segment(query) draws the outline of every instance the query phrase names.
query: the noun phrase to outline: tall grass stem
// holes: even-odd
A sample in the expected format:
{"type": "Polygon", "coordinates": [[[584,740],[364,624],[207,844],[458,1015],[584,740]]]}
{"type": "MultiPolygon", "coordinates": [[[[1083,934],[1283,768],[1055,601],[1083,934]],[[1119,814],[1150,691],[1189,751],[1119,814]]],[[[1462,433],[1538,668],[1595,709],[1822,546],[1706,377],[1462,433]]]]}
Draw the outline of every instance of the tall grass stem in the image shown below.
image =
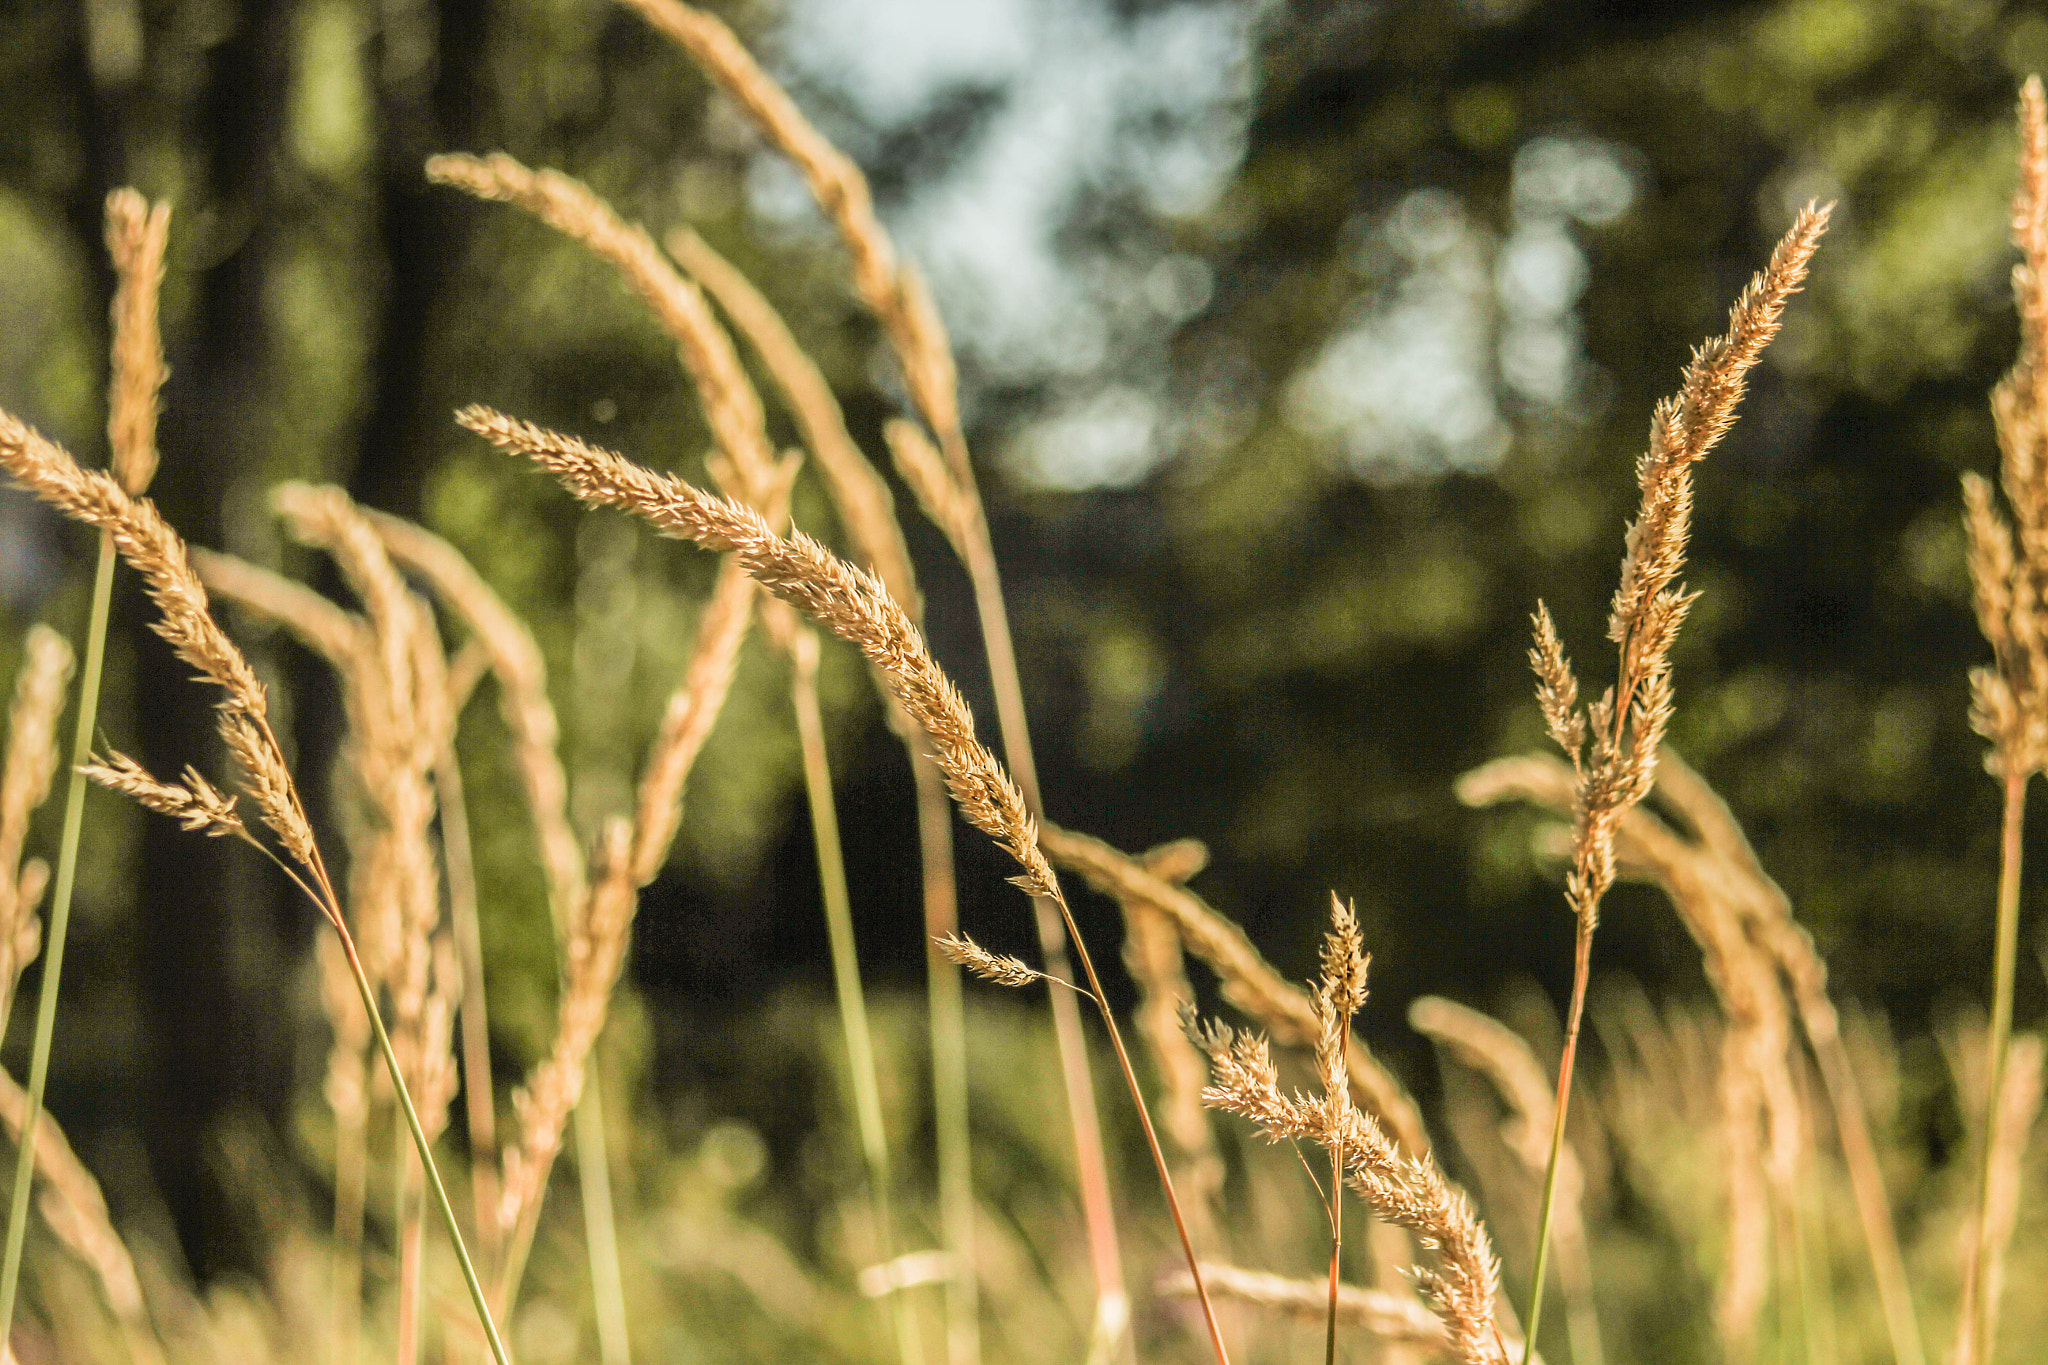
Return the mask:
{"type": "MultiPolygon", "coordinates": [[[[1075,1140],[1078,1182],[1098,1287],[1097,1331],[1111,1330],[1121,1339],[1127,1332],[1129,1311],[1103,1139],[1078,1003],[1071,992],[1053,990],[1049,996],[1075,1140]]],[[[1015,649],[995,556],[982,519],[963,547],[989,664],[1004,757],[1032,816],[1043,821],[1044,811],[1015,649]]],[[[1073,979],[1065,940],[1075,932],[1065,910],[1035,896],[1033,906],[1045,972],[1063,979],[1073,979]]],[[[1086,950],[1077,943],[1076,950],[1085,960],[1086,950]]],[[[1100,985],[1090,982],[1100,1001],[1100,985]]]]}
{"type": "Polygon", "coordinates": [[[496,1365],[510,1365],[510,1359],[498,1331],[483,1288],[462,1235],[442,1177],[431,1155],[431,1146],[403,1078],[403,1073],[353,941],[344,933],[341,940],[352,973],[367,1012],[396,1097],[442,1219],[447,1227],[464,1280],[496,1365]]]}
{"type": "Polygon", "coordinates": [[[2012,763],[2005,776],[1992,1009],[1987,1042],[1989,1066],[1979,1160],[1974,1236],[1966,1269],[1960,1318],[1969,1347],[1961,1352],[1960,1365],[1986,1360],[1998,1308],[1984,1281],[1991,1250],[1991,1146],[1997,1128],[2010,1052],[2018,939],[2025,798],[2029,771],[2012,763]]]}
{"type": "MultiPolygon", "coordinates": [[[[797,724],[840,1017],[843,1030],[860,1139],[868,1174],[880,1264],[891,1269],[897,1253],[891,1207],[893,1183],[873,1039],[865,1004],[824,729],[816,685],[817,641],[808,629],[793,629],[789,636],[792,670],[791,693],[797,724]]],[[[898,1354],[905,1365],[923,1365],[924,1355],[912,1298],[906,1287],[890,1289],[898,1354]]]]}
{"type": "Polygon", "coordinates": [[[958,930],[957,900],[953,860],[952,812],[939,765],[914,742],[907,745],[911,752],[923,859],[928,978],[928,1023],[933,1074],[935,1145],[942,1239],[952,1264],[945,1288],[948,1365],[979,1365],[979,1285],[975,1252],[975,1203],[968,1107],[966,1026],[960,968],[936,949],[935,940],[958,930]]]}
{"type": "Polygon", "coordinates": [[[576,1160],[585,1219],[587,1247],[592,1279],[593,1299],[602,1365],[630,1365],[630,1338],[602,1097],[601,1064],[595,1056],[574,1113],[576,1160]]]}
{"type": "Polygon", "coordinates": [[[78,859],[87,780],[81,769],[90,758],[101,685],[116,552],[111,534],[103,530],[100,536],[67,789],[66,802],[39,995],[25,1116],[20,1135],[10,1204],[4,1260],[0,1260],[0,1350],[10,1343],[32,1183],[36,1132],[41,1117],[78,859]]]}
{"type": "Polygon", "coordinates": [[[1568,1108],[1589,978],[1593,925],[1581,917],[1575,933],[1574,977],[1556,1094],[1553,1127],[1542,1194],[1531,1286],[1524,1316],[1525,1331],[1523,1365],[1534,1359],[1541,1315],[1560,1164],[1566,1138],[1568,1108]]]}

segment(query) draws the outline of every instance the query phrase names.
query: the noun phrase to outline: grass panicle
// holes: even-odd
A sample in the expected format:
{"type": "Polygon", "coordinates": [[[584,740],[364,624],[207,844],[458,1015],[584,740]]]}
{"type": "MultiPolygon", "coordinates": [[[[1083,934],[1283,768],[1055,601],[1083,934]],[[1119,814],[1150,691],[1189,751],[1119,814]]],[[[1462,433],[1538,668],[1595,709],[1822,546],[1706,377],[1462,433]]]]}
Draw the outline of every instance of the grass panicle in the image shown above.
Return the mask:
{"type": "Polygon", "coordinates": [[[1579,686],[1548,610],[1539,603],[1530,658],[1547,727],[1575,773],[1572,853],[1565,898],[1575,920],[1574,976],[1558,1078],[1550,1164],[1539,1215],[1535,1265],[1527,1304],[1528,1350],[1534,1350],[1540,1325],[1556,1164],[1561,1154],[1599,906],[1615,878],[1614,829],[1621,816],[1644,798],[1653,785],[1657,754],[1672,713],[1670,652],[1695,596],[1680,583],[1690,531],[1693,468],[1733,424],[1749,373],[1779,329],[1783,308],[1805,279],[1808,264],[1827,226],[1830,208],[1811,205],[1801,211],[1767,263],[1731,307],[1727,331],[1699,346],[1688,364],[1678,394],[1661,402],[1653,415],[1648,449],[1636,466],[1641,505],[1626,534],[1626,548],[1609,616],[1608,636],[1618,649],[1617,681],[1597,700],[1580,708],[1579,686]]]}
{"type": "MultiPolygon", "coordinates": [[[[340,938],[407,1124],[495,1361],[508,1365],[506,1353],[432,1155],[431,1141],[413,1105],[401,1062],[393,1047],[282,750],[270,726],[266,695],[248,662],[210,612],[208,595],[192,565],[184,544],[147,499],[131,496],[110,476],[81,469],[67,453],[8,412],[0,411],[0,467],[40,498],[75,519],[97,527],[140,575],[162,618],[152,624],[182,659],[218,688],[217,724],[238,771],[238,780],[283,851],[280,858],[245,827],[243,839],[269,856],[301,886],[340,938]]],[[[32,1133],[36,1114],[35,1088],[32,1081],[27,1129],[32,1133]]]]}
{"type": "MultiPolygon", "coordinates": [[[[2048,644],[2043,641],[2041,613],[2048,587],[2048,100],[2036,75],[2022,89],[2019,114],[2019,173],[2011,219],[2013,240],[2022,255],[2012,274],[2020,328],[2020,352],[2012,369],[1993,391],[1991,403],[2000,452],[2000,483],[2014,520],[2010,528],[1997,509],[1989,483],[1973,473],[1963,477],[1969,567],[1977,618],[1994,656],[1994,665],[1971,672],[1971,722],[1989,742],[1985,766],[2001,783],[2004,804],[1988,1048],[1985,1131],[1995,1133],[2011,1046],[2014,980],[2017,967],[2024,809],[2030,777],[2048,769],[2048,644]]],[[[1980,1160],[1974,1245],[1966,1262],[1956,1355],[1958,1365],[1984,1365],[1995,1335],[1998,1305],[1990,1291],[1992,1175],[1988,1147],[1980,1160]]]]}
{"type": "MultiPolygon", "coordinates": [[[[1056,877],[1038,842],[1038,827],[1013,780],[978,741],[967,705],[928,651],[921,635],[878,578],[846,563],[800,530],[780,537],[756,511],[567,436],[473,405],[459,412],[457,421],[504,450],[533,459],[587,504],[630,510],[664,532],[725,553],[758,582],[862,651],[888,682],[898,701],[929,738],[962,815],[1005,850],[1023,870],[1012,883],[1057,907],[1076,945],[1086,984],[1098,1006],[1138,1113],[1188,1261],[1199,1286],[1197,1262],[1143,1096],[1085,945],[1080,944],[1056,877]]],[[[1204,1297],[1205,1323],[1219,1361],[1228,1359],[1211,1307],[1204,1297]]]]}

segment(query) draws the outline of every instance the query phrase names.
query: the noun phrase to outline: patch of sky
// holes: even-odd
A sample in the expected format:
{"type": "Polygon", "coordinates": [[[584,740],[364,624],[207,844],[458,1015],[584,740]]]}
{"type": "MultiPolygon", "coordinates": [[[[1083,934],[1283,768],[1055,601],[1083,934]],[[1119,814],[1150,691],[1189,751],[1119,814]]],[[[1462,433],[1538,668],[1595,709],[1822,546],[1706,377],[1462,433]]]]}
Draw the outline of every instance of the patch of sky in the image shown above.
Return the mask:
{"type": "MultiPolygon", "coordinates": [[[[871,141],[912,125],[952,91],[979,89],[1001,92],[970,136],[886,209],[890,228],[929,277],[972,381],[1047,392],[1047,408],[1009,449],[1012,470],[1041,485],[1076,488],[1134,482],[1168,453],[1152,394],[1164,391],[1163,359],[1164,332],[1207,304],[1213,285],[1207,265],[1155,241],[1061,241],[1061,233],[1090,199],[1126,198],[1165,218],[1196,216],[1211,206],[1242,158],[1251,87],[1250,46],[1258,5],[1225,0],[1186,0],[1134,12],[1087,0],[790,0],[779,46],[781,70],[862,126],[833,133],[871,141]]],[[[805,212],[784,171],[765,162],[749,178],[749,202],[763,218],[795,225],[805,212]]]]}
{"type": "Polygon", "coordinates": [[[1524,145],[1514,159],[1508,230],[1504,236],[1479,223],[1459,198],[1437,187],[1413,191],[1359,234],[1365,261],[1392,260],[1393,270],[1362,269],[1368,279],[1338,330],[1288,383],[1282,400],[1285,417],[1299,432],[1322,441],[1361,478],[1388,479],[1491,469],[1509,449],[1516,412],[1571,418],[1581,414],[1592,371],[1581,344],[1578,307],[1589,269],[1574,228],[1611,223],[1633,205],[1637,185],[1620,148],[1594,139],[1547,134],[1524,145]]]}

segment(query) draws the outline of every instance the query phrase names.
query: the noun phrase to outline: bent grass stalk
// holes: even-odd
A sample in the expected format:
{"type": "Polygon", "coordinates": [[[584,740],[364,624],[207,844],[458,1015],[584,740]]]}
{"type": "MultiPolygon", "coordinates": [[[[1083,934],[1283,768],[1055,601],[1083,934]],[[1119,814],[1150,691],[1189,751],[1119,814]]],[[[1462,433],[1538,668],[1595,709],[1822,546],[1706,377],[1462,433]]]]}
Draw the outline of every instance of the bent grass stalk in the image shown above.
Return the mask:
{"type": "Polygon", "coordinates": [[[1641,508],[1631,524],[1607,633],[1619,652],[1616,682],[1600,699],[1580,709],[1578,683],[1547,610],[1539,603],[1530,658],[1547,730],[1571,761],[1575,776],[1573,857],[1565,894],[1575,919],[1573,981],[1557,1084],[1553,1129],[1540,1209],[1534,1268],[1527,1301],[1524,1364],[1537,1347],[1557,1182],[1600,904],[1615,878],[1615,829],[1620,817],[1646,797],[1654,781],[1657,753],[1673,709],[1669,653],[1695,596],[1681,584],[1692,512],[1691,470],[1731,427],[1750,371],[1778,330],[1784,305],[1804,280],[1808,263],[1827,225],[1830,209],[1809,203],[1731,309],[1726,333],[1701,345],[1686,368],[1679,394],[1660,403],[1652,419],[1649,449],[1637,464],[1641,508]]]}
{"type": "MultiPolygon", "coordinates": [[[[280,856],[234,820],[239,836],[265,854],[301,887],[340,936],[393,1083],[495,1361],[509,1365],[507,1356],[388,1036],[283,753],[269,724],[265,693],[248,662],[210,613],[207,595],[191,565],[184,543],[146,499],[133,496],[109,476],[80,468],[70,455],[10,414],[0,410],[0,467],[63,514],[100,528],[141,575],[162,619],[154,627],[174,646],[178,656],[221,689],[217,720],[246,790],[256,801],[265,824],[307,876],[293,872],[280,856]]],[[[216,834],[232,832],[214,816],[201,812],[216,834]]]]}
{"type": "Polygon", "coordinates": [[[1201,1288],[1199,1265],[1159,1140],[1127,1049],[1094,967],[1038,839],[1038,825],[1013,781],[975,736],[972,717],[956,688],[931,656],[922,635],[876,577],[852,567],[801,531],[784,538],[756,511],[565,436],[473,404],[457,413],[457,421],[504,450],[536,460],[586,504],[629,510],[667,533],[725,552],[756,581],[863,651],[929,739],[963,815],[1002,847],[1023,869],[1016,886],[1057,905],[1117,1056],[1201,1302],[1212,1346],[1221,1365],[1229,1361],[1212,1305],[1201,1288]]]}

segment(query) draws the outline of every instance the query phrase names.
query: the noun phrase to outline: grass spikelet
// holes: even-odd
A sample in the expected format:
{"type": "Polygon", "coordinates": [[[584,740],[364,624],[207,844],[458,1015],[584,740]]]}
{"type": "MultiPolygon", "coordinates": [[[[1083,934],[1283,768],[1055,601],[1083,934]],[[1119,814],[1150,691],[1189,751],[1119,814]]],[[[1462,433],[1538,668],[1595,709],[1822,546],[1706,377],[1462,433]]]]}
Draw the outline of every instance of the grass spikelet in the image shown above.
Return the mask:
{"type": "Polygon", "coordinates": [[[994,953],[964,935],[952,934],[937,937],[933,941],[939,952],[951,961],[977,976],[994,984],[1014,988],[1023,988],[1040,981],[1052,980],[1047,975],[1032,968],[1017,956],[994,953]]]}
{"type": "Polygon", "coordinates": [[[1211,1106],[1251,1121],[1269,1141],[1311,1141],[1338,1157],[1350,1185],[1380,1217],[1416,1232],[1437,1254],[1439,1268],[1413,1273],[1444,1321],[1453,1354],[1468,1365],[1505,1365],[1507,1354],[1493,1320],[1499,1270],[1488,1237],[1464,1197],[1454,1192],[1428,1156],[1404,1156],[1375,1121],[1349,1103],[1347,1091],[1315,1098],[1283,1093],[1266,1039],[1213,1023],[1194,1029],[1195,1040],[1209,1055],[1212,1079],[1204,1098],[1211,1106]]]}
{"type": "Polygon", "coordinates": [[[211,837],[242,836],[246,831],[235,808],[235,799],[219,792],[194,768],[187,766],[179,783],[168,783],[153,777],[129,756],[113,750],[105,760],[86,764],[83,769],[89,780],[129,796],[148,809],[170,817],[188,832],[201,832],[211,837]]]}
{"type": "Polygon", "coordinates": [[[112,337],[108,427],[115,475],[127,492],[138,495],[148,487],[157,466],[156,429],[160,391],[167,377],[158,314],[170,215],[168,203],[149,204],[136,190],[124,188],[111,192],[106,203],[105,241],[116,271],[117,286],[111,308],[112,337]]]}
{"type": "Polygon", "coordinates": [[[696,286],[678,274],[644,230],[626,222],[584,183],[554,170],[532,170],[500,152],[483,159],[457,154],[436,156],[427,161],[427,178],[485,199],[510,203],[536,216],[617,269],[678,344],[683,363],[703,399],[706,419],[721,452],[740,470],[750,500],[766,496],[765,473],[774,466],[773,450],[767,441],[761,404],[730,343],[696,286]]]}

